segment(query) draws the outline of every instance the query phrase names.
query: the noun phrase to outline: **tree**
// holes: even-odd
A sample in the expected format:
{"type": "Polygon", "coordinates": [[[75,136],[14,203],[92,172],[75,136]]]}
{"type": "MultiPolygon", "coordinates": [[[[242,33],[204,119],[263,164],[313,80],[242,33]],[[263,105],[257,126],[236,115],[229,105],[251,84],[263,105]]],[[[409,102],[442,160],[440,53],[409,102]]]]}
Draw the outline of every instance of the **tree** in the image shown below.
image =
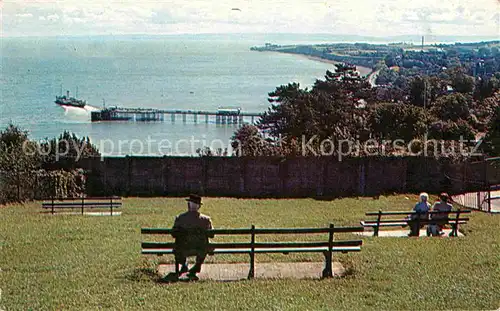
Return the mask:
{"type": "Polygon", "coordinates": [[[437,76],[416,76],[410,81],[409,86],[410,103],[416,106],[430,108],[439,96],[445,95],[447,87],[447,82],[441,78],[437,76]]]}
{"type": "Polygon", "coordinates": [[[430,91],[430,95],[429,93],[430,98],[429,101],[431,105],[436,101],[438,97],[442,96],[447,94],[447,88],[448,84],[447,81],[437,76],[430,76],[429,75],[428,80],[430,91]]]}
{"type": "Polygon", "coordinates": [[[274,92],[269,93],[269,97],[268,101],[273,104],[263,115],[257,123],[259,128],[266,131],[271,135],[276,137],[283,133],[287,133],[293,135],[294,132],[300,132],[303,130],[300,126],[301,121],[300,118],[305,112],[306,107],[301,104],[304,98],[308,96],[308,91],[301,89],[299,84],[295,83],[284,86],[278,86],[274,92]]]}
{"type": "Polygon", "coordinates": [[[430,114],[422,108],[411,105],[399,104],[394,104],[380,104],[375,107],[371,113],[368,120],[369,127],[373,136],[378,139],[391,140],[401,139],[405,141],[410,141],[415,138],[424,136],[431,121],[432,120],[430,114]]]}
{"type": "Polygon", "coordinates": [[[234,155],[239,156],[252,156],[263,155],[267,152],[265,150],[266,148],[264,139],[256,126],[252,125],[245,124],[239,129],[235,133],[231,139],[232,140],[231,147],[232,145],[234,155]]]}
{"type": "Polygon", "coordinates": [[[259,130],[268,134],[265,140],[274,148],[276,143],[280,142],[281,150],[295,150],[291,147],[298,141],[314,139],[313,148],[319,148],[319,144],[326,139],[331,140],[335,145],[338,141],[348,139],[355,140],[358,136],[366,137],[366,120],[367,111],[366,106],[372,102],[375,94],[368,82],[359,76],[354,66],[337,64],[335,72],[327,71],[324,80],[317,80],[311,90],[302,89],[296,84],[290,84],[286,86],[281,86],[271,93],[269,101],[273,104],[266,113],[262,116],[257,125],[259,130]]]}
{"type": "Polygon", "coordinates": [[[440,97],[435,103],[431,111],[431,112],[441,120],[448,121],[452,121],[457,122],[459,119],[466,120],[471,116],[469,109],[472,101],[470,97],[460,93],[456,93],[440,97]]]}
{"type": "Polygon", "coordinates": [[[394,86],[403,90],[405,90],[408,88],[409,84],[409,79],[404,76],[399,75],[394,82],[394,86]]]}
{"type": "Polygon", "coordinates": [[[475,82],[474,77],[467,75],[462,67],[457,67],[453,69],[452,69],[449,74],[451,83],[451,85],[456,92],[467,94],[473,92],[475,84],[475,82]]]}
{"type": "MultiPolygon", "coordinates": [[[[495,113],[496,109],[500,104],[500,91],[497,91],[495,94],[482,100],[478,100],[472,101],[471,112],[473,116],[482,126],[486,127],[492,117],[495,113]]],[[[481,131],[485,131],[485,129],[481,129],[481,131]]]]}
{"type": "Polygon", "coordinates": [[[100,153],[96,146],[90,143],[89,137],[78,138],[74,133],[64,131],[58,138],[54,138],[41,145],[42,150],[49,150],[48,154],[43,156],[43,166],[46,168],[50,168],[55,166],[59,167],[62,165],[55,163],[58,162],[64,163],[66,168],[71,169],[75,168],[76,162],[83,158],[92,157],[100,157],[100,153]]]}
{"type": "Polygon", "coordinates": [[[493,76],[494,77],[488,78],[481,78],[477,80],[475,88],[474,97],[475,99],[479,100],[483,100],[486,98],[493,96],[494,93],[499,90],[500,86],[500,80],[493,76]]]}
{"type": "Polygon", "coordinates": [[[399,77],[398,73],[397,72],[386,67],[382,68],[384,69],[381,69],[377,77],[376,82],[377,85],[387,85],[395,83],[395,82],[399,77]]]}
{"type": "Polygon", "coordinates": [[[431,92],[430,85],[427,77],[423,76],[416,76],[410,81],[409,86],[409,90],[410,104],[421,107],[426,107],[430,105],[431,92]]]}
{"type": "Polygon", "coordinates": [[[355,66],[344,64],[335,64],[336,69],[335,72],[327,71],[325,76],[325,80],[316,80],[313,88],[311,92],[314,93],[323,92],[337,99],[342,98],[344,95],[348,99],[352,99],[357,100],[361,98],[370,103],[375,97],[375,93],[370,84],[367,80],[361,77],[357,71],[355,66]]]}
{"type": "Polygon", "coordinates": [[[28,194],[23,191],[33,185],[34,177],[33,172],[40,167],[40,158],[36,152],[36,145],[28,139],[28,132],[22,130],[11,123],[5,130],[0,132],[0,178],[4,179],[0,193],[4,196],[0,200],[5,202],[14,201],[23,201],[28,194]]]}
{"type": "Polygon", "coordinates": [[[430,126],[428,138],[431,139],[450,141],[468,140],[472,140],[475,138],[475,134],[474,130],[469,123],[464,120],[458,120],[457,122],[451,121],[444,121],[440,120],[440,121],[435,122],[430,126]]]}
{"type": "Polygon", "coordinates": [[[232,141],[231,145],[233,149],[233,154],[236,156],[274,156],[295,154],[298,150],[297,145],[294,139],[291,139],[289,143],[280,139],[265,138],[257,126],[245,124],[238,130],[234,134],[231,139],[232,141]]]}
{"type": "Polygon", "coordinates": [[[407,99],[406,98],[405,90],[398,87],[392,86],[394,87],[375,87],[374,89],[376,93],[376,96],[377,102],[403,102],[407,99]]]}
{"type": "Polygon", "coordinates": [[[6,129],[0,132],[0,145],[5,148],[9,149],[16,148],[21,148],[25,142],[29,141],[28,136],[28,132],[22,130],[18,127],[12,124],[9,124],[6,129]]]}

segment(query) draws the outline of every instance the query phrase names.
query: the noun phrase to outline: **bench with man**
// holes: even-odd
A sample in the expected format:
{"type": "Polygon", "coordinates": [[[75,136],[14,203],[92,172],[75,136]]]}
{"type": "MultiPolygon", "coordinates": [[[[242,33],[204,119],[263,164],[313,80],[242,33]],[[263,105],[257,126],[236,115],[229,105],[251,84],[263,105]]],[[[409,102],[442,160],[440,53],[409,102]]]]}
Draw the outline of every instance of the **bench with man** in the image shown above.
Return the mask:
{"type": "Polygon", "coordinates": [[[334,233],[346,233],[363,232],[363,227],[335,227],[331,223],[329,227],[319,228],[256,228],[252,224],[251,228],[235,229],[213,229],[211,218],[199,212],[202,202],[201,197],[193,194],[187,199],[188,205],[188,211],[176,217],[173,228],[142,228],[140,233],[150,235],[159,235],[166,238],[171,236],[176,240],[172,242],[142,242],[142,254],[151,255],[158,255],[173,254],[175,259],[175,271],[167,275],[169,281],[177,281],[186,272],[189,280],[198,280],[198,275],[207,255],[224,254],[248,254],[250,258],[250,266],[248,274],[248,279],[255,278],[255,255],[266,253],[322,253],[325,258],[325,266],[321,274],[322,277],[333,277],[332,262],[332,253],[339,253],[360,252],[362,240],[334,240],[334,233]],[[308,237],[305,241],[289,242],[282,241],[266,242],[256,242],[256,235],[282,235],[284,234],[304,235],[321,234],[328,234],[328,239],[320,241],[313,241],[308,237]],[[243,236],[249,236],[249,242],[210,242],[211,238],[218,236],[243,236]],[[195,264],[189,269],[187,259],[191,255],[196,257],[195,264]]]}

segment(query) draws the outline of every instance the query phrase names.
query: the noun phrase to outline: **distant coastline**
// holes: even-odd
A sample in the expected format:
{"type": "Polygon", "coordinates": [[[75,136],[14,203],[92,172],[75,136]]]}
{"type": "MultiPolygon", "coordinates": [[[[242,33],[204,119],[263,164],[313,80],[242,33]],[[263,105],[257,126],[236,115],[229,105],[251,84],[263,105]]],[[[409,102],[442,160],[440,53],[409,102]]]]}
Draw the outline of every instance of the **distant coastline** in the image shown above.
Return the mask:
{"type": "Polygon", "coordinates": [[[377,63],[383,60],[383,55],[377,51],[373,54],[369,49],[369,44],[334,44],[330,45],[326,44],[300,45],[278,45],[266,42],[264,46],[255,46],[250,48],[251,51],[266,52],[274,52],[290,54],[308,58],[310,60],[331,64],[347,63],[356,66],[361,76],[367,76],[372,73],[377,63]],[[354,55],[350,54],[354,52],[356,53],[354,55]]]}
{"type": "MultiPolygon", "coordinates": [[[[336,61],[327,59],[316,56],[307,55],[301,54],[289,53],[291,54],[306,58],[310,60],[316,61],[319,62],[331,64],[333,64],[331,65],[343,63],[336,61]]],[[[369,75],[374,71],[370,68],[356,65],[356,67],[359,72],[361,76],[367,76],[369,75]]]]}
{"type": "MultiPolygon", "coordinates": [[[[334,65],[337,64],[341,64],[342,62],[332,60],[324,58],[317,56],[308,55],[300,53],[287,52],[283,52],[270,50],[265,50],[264,52],[281,53],[293,55],[297,57],[303,58],[318,62],[330,64],[334,65]]],[[[372,73],[374,72],[372,68],[356,65],[356,67],[361,76],[368,76],[372,73]]]]}

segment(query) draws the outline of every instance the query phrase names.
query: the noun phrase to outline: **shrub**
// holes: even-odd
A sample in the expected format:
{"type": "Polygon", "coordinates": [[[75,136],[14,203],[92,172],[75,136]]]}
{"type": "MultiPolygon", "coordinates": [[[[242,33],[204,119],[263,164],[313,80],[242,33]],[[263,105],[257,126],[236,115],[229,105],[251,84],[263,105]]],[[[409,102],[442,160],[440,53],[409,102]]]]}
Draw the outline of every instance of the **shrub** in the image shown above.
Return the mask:
{"type": "MultiPolygon", "coordinates": [[[[29,140],[28,133],[11,124],[5,130],[0,132],[0,204],[4,204],[14,202],[20,202],[51,197],[53,196],[62,197],[80,196],[85,189],[84,176],[82,171],[73,169],[65,171],[59,169],[53,170],[45,170],[41,168],[45,163],[46,159],[35,152],[36,143],[29,140]]],[[[78,140],[75,135],[65,133],[61,137],[71,138],[78,142],[83,143],[83,140],[78,140]]]]}

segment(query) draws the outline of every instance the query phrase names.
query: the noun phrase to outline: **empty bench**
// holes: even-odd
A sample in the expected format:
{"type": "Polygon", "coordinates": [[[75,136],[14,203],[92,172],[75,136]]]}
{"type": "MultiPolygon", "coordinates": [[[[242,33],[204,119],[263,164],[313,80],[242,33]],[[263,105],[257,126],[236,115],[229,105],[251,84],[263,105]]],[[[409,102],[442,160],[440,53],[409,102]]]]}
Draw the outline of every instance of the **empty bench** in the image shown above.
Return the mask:
{"type": "MultiPolygon", "coordinates": [[[[249,242],[210,242],[208,246],[208,255],[223,254],[249,254],[250,266],[248,276],[249,279],[254,278],[255,274],[255,254],[272,253],[280,253],[284,254],[295,253],[322,253],[325,257],[325,267],[322,273],[323,277],[333,277],[332,264],[332,253],[337,252],[337,253],[360,252],[362,243],[362,240],[344,240],[338,241],[334,239],[334,233],[346,233],[363,232],[363,227],[335,227],[331,224],[329,227],[321,228],[255,228],[255,227],[239,229],[221,229],[203,230],[204,234],[218,236],[248,236],[249,242]],[[272,242],[256,242],[256,235],[282,235],[284,234],[296,234],[300,235],[323,234],[328,234],[328,238],[321,241],[286,242],[282,241],[272,242]]],[[[142,242],[142,254],[151,255],[163,255],[175,253],[175,242],[142,242]]],[[[141,228],[141,234],[154,235],[171,236],[173,229],[152,228],[141,228]]]]}
{"type": "Polygon", "coordinates": [[[42,209],[50,209],[51,213],[54,214],[56,210],[65,209],[79,209],[83,215],[85,209],[109,209],[111,217],[113,214],[113,210],[122,207],[122,201],[121,197],[115,196],[111,196],[109,197],[92,197],[70,198],[52,198],[49,200],[45,200],[42,204],[42,209]]]}
{"type": "Polygon", "coordinates": [[[431,211],[427,213],[427,217],[425,219],[421,219],[417,216],[415,220],[409,220],[409,215],[420,215],[413,211],[409,212],[395,211],[388,211],[384,212],[379,210],[378,212],[368,212],[364,215],[372,217],[372,219],[365,220],[360,222],[363,227],[373,229],[373,236],[378,236],[381,227],[403,227],[408,226],[410,222],[415,222],[419,228],[424,225],[435,224],[446,225],[450,225],[452,229],[450,236],[458,236],[459,225],[464,224],[470,219],[467,217],[463,217],[464,214],[469,214],[471,210],[459,210],[446,212],[440,211],[431,211]],[[430,219],[429,217],[436,214],[448,216],[441,219],[430,219]]]}

